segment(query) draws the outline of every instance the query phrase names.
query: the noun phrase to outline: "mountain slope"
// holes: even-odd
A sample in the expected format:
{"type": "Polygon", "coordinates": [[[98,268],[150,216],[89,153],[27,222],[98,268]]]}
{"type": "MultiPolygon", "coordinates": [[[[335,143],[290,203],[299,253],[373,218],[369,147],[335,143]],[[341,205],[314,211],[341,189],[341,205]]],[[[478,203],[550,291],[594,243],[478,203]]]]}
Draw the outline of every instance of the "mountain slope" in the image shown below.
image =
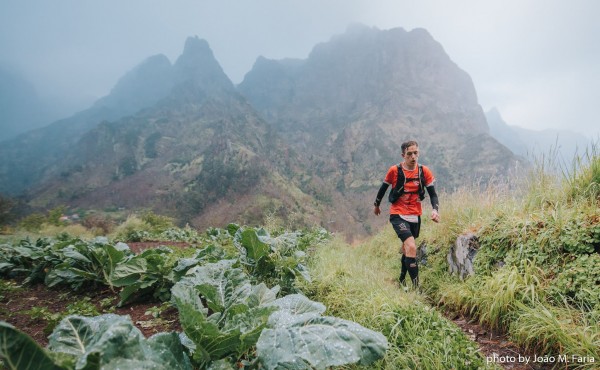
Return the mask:
{"type": "Polygon", "coordinates": [[[492,108],[486,115],[490,130],[491,135],[518,155],[531,159],[542,156],[557,155],[558,159],[566,163],[570,163],[576,155],[582,156],[592,143],[592,140],[590,140],[583,135],[567,130],[557,130],[553,129],[539,130],[533,130],[527,129],[514,125],[509,125],[505,122],[496,108],[492,108]]]}
{"type": "MultiPolygon", "coordinates": [[[[407,32],[399,28],[387,31],[355,26],[346,33],[316,47],[306,61],[269,61],[261,57],[239,86],[240,90],[273,126],[281,130],[294,148],[317,154],[322,159],[319,164],[324,174],[349,176],[366,181],[379,180],[386,167],[400,160],[399,146],[402,141],[415,138],[421,142],[424,160],[450,177],[458,164],[468,165],[467,171],[476,177],[489,176],[506,167],[505,163],[515,159],[509,151],[490,137],[484,114],[480,106],[470,77],[453,63],[441,47],[425,30],[419,29],[407,32]],[[481,167],[463,156],[471,154],[464,144],[484,141],[488,150],[478,154],[481,167]]],[[[458,185],[464,176],[440,178],[440,182],[449,188],[458,185]]]]}
{"type": "Polygon", "coordinates": [[[149,58],[124,76],[117,84],[108,96],[99,100],[91,107],[68,118],[56,121],[47,126],[22,134],[11,140],[4,142],[0,149],[0,156],[3,160],[0,164],[0,193],[11,195],[18,195],[47,178],[52,176],[52,169],[66,158],[84,134],[104,121],[112,121],[134,113],[143,108],[153,105],[170,91],[172,83],[169,76],[171,65],[167,58],[163,54],[149,58]]]}
{"type": "Polygon", "coordinates": [[[110,122],[103,122],[85,134],[61,164],[55,166],[49,179],[31,191],[32,204],[41,208],[63,203],[84,208],[123,208],[131,209],[150,208],[160,213],[173,216],[182,222],[190,222],[199,227],[215,226],[233,221],[257,223],[269,212],[277,212],[285,219],[291,212],[306,213],[303,223],[318,212],[318,206],[312,205],[308,197],[291,182],[284,182],[288,175],[302,172],[294,153],[284,147],[274,132],[236,90],[216,61],[206,41],[189,37],[182,54],[172,68],[173,86],[169,94],[153,106],[140,111],[134,115],[110,122]]]}
{"type": "MultiPolygon", "coordinates": [[[[10,189],[27,189],[31,206],[43,208],[59,204],[88,208],[107,207],[150,208],[198,227],[221,226],[232,221],[257,225],[271,213],[297,225],[317,224],[351,238],[363,236],[387,222],[370,216],[373,199],[387,169],[401,160],[400,143],[409,139],[419,140],[422,154],[420,162],[429,165],[437,176],[438,189],[450,190],[466,182],[490,178],[515,166],[515,155],[491,137],[470,77],[453,63],[440,45],[422,28],[408,32],[400,28],[384,31],[354,25],[345,33],[315,47],[306,60],[268,60],[261,57],[237,88],[227,79],[206,41],[189,37],[180,58],[171,66],[160,56],[122,79],[109,96],[82,113],[81,122],[66,120],[60,130],[39,131],[38,142],[56,134],[56,147],[28,157],[13,144],[12,150],[0,149],[12,156],[6,168],[0,167],[0,180],[17,170],[21,154],[34,162],[21,174],[25,180],[10,189]],[[98,109],[106,115],[99,119],[98,109]]],[[[24,136],[23,147],[32,148],[30,136],[24,136]]]]}
{"type": "Polygon", "coordinates": [[[282,132],[292,148],[309,156],[310,168],[327,184],[326,189],[332,189],[332,205],[351,203],[351,217],[345,214],[337,217],[337,227],[344,227],[349,218],[367,231],[373,226],[368,210],[388,167],[401,161],[400,143],[415,138],[420,144],[422,155],[419,162],[429,165],[437,176],[438,189],[450,190],[467,182],[488,179],[498,173],[507,173],[518,159],[505,147],[490,136],[484,114],[480,106],[470,77],[452,62],[441,46],[424,30],[418,29],[408,32],[400,28],[385,31],[354,25],[345,34],[334,37],[328,42],[317,45],[306,60],[268,60],[260,57],[238,88],[273,126],[282,132]]]}

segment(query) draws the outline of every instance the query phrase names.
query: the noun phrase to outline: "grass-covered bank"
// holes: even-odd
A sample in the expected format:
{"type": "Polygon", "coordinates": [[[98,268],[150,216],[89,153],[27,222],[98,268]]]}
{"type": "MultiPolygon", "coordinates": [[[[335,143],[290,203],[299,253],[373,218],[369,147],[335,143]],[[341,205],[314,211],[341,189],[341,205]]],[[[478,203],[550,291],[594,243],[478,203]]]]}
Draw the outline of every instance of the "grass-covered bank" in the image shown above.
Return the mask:
{"type": "Polygon", "coordinates": [[[413,291],[403,292],[395,281],[399,270],[398,243],[390,229],[358,247],[350,247],[342,241],[334,240],[326,247],[318,249],[313,257],[310,269],[314,281],[306,288],[309,295],[325,303],[331,314],[355,321],[371,329],[382,332],[388,339],[390,346],[385,358],[369,368],[391,369],[493,369],[478,352],[477,345],[468,339],[459,328],[446,319],[437,311],[424,301],[423,297],[413,291]]]}
{"type": "Polygon", "coordinates": [[[575,161],[567,170],[550,173],[548,169],[553,167],[542,163],[531,173],[526,174],[527,184],[522,190],[504,185],[491,186],[482,191],[476,188],[464,189],[442,199],[444,223],[435,226],[425,225],[423,239],[429,247],[428,266],[421,268],[421,281],[427,295],[434,304],[468,315],[486,326],[506,332],[512,341],[526,348],[537,356],[545,357],[558,368],[583,369],[600,369],[600,243],[600,158],[595,150],[585,163],[575,161]],[[446,258],[449,248],[459,235],[467,231],[474,232],[479,238],[479,249],[474,261],[475,275],[463,280],[449,276],[446,258]]]}

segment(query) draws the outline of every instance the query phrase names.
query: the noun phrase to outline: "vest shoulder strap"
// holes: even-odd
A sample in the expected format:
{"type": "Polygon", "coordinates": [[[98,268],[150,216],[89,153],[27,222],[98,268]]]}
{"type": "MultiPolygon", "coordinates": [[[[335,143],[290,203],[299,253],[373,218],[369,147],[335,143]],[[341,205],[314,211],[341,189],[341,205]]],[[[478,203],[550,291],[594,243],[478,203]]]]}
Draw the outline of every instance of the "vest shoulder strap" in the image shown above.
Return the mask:
{"type": "Polygon", "coordinates": [[[395,167],[397,167],[397,178],[395,188],[396,190],[403,188],[406,180],[401,164],[399,164],[395,167]]]}

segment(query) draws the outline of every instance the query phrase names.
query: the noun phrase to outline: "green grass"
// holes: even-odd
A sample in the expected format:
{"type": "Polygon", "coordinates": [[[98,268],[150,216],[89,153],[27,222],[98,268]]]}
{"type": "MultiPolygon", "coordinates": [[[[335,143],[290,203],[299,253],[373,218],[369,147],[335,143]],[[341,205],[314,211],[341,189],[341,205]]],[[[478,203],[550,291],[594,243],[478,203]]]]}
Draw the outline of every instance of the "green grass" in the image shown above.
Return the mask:
{"type": "Polygon", "coordinates": [[[366,327],[382,332],[388,339],[390,346],[385,358],[371,367],[379,369],[475,369],[495,368],[487,364],[478,351],[477,345],[466,337],[459,328],[445,318],[437,311],[425,302],[425,297],[414,291],[401,289],[396,282],[399,271],[399,241],[390,228],[366,243],[355,247],[350,246],[340,240],[335,240],[316,251],[310,267],[313,282],[303,288],[315,299],[323,302],[328,308],[327,314],[355,321],[366,327]]]}
{"type": "Polygon", "coordinates": [[[512,323],[509,331],[512,338],[534,352],[548,354],[554,353],[558,355],[562,354],[583,356],[595,358],[596,363],[586,362],[581,364],[578,368],[598,368],[600,341],[600,330],[597,319],[588,317],[585,312],[575,310],[570,307],[558,307],[539,302],[534,305],[527,305],[519,304],[519,314],[512,323]]]}
{"type": "Polygon", "coordinates": [[[541,287],[542,282],[540,276],[544,273],[534,265],[530,264],[522,271],[513,266],[508,266],[499,270],[494,274],[481,279],[470,279],[466,282],[452,281],[444,283],[440,290],[440,303],[461,313],[478,318],[480,323],[492,329],[500,329],[506,331],[510,325],[518,308],[538,301],[539,294],[543,294],[541,287]]]}

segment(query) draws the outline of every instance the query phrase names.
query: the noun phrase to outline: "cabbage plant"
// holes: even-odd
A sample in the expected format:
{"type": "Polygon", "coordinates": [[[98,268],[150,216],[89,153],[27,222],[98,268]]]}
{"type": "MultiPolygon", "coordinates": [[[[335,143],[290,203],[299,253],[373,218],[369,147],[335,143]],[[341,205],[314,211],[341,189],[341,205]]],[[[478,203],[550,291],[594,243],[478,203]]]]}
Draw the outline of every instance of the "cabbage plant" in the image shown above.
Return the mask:
{"type": "Polygon", "coordinates": [[[29,337],[8,324],[0,321],[0,358],[4,362],[4,366],[11,370],[82,369],[90,370],[101,369],[156,369],[191,370],[192,366],[177,333],[158,333],[146,339],[138,328],[134,326],[129,317],[110,314],[106,314],[90,318],[76,315],[65,317],[49,337],[48,348],[42,348],[29,337]]]}
{"type": "Polygon", "coordinates": [[[278,299],[279,287],[269,289],[264,283],[252,285],[249,278],[240,267],[238,260],[225,260],[192,268],[172,289],[173,302],[179,309],[180,321],[184,331],[184,342],[189,349],[195,364],[203,369],[217,362],[244,363],[250,365],[260,363],[265,369],[297,369],[322,368],[353,363],[370,364],[383,356],[388,347],[387,339],[381,334],[365,328],[356,323],[334,317],[324,316],[325,306],[300,294],[291,294],[278,299]]]}

